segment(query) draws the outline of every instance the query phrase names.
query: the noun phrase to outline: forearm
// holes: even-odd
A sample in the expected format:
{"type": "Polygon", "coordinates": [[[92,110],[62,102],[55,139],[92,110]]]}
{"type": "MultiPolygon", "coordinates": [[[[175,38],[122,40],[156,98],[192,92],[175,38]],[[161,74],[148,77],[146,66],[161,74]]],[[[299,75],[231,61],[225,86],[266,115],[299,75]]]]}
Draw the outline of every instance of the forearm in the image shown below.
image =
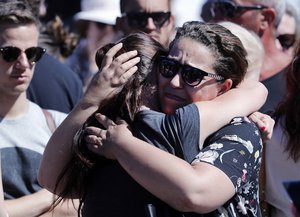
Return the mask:
{"type": "Polygon", "coordinates": [[[33,194],[21,197],[21,198],[9,200],[5,200],[4,203],[4,207],[9,215],[9,217],[33,217],[38,216],[49,209],[53,201],[53,195],[48,192],[47,193],[45,189],[40,191],[33,194]]]}
{"type": "Polygon", "coordinates": [[[70,200],[70,199],[61,203],[57,206],[56,206],[54,210],[49,212],[45,213],[39,217],[76,217],[78,216],[77,213],[79,205],[79,200],[70,200]]]}
{"type": "MultiPolygon", "coordinates": [[[[72,144],[74,136],[89,116],[93,114],[98,108],[98,106],[94,104],[81,100],[79,103],[71,112],[63,122],[57,129],[51,137],[48,143],[44,152],[42,160],[40,165],[39,172],[38,176],[39,182],[42,186],[52,192],[54,192],[56,182],[60,174],[73,155],[72,150],[72,144]]],[[[64,186],[56,186],[58,187],[57,191],[60,192],[60,190],[64,188],[64,186]]]]}
{"type": "Polygon", "coordinates": [[[122,140],[122,145],[117,147],[115,151],[117,159],[124,169],[140,184],[149,191],[176,209],[183,211],[202,213],[210,212],[220,206],[232,197],[234,193],[234,188],[227,176],[217,169],[212,166],[203,163],[193,167],[185,161],[135,138],[127,138],[126,142],[122,140]],[[218,195],[218,198],[212,195],[218,195]]]}
{"type": "Polygon", "coordinates": [[[199,107],[201,117],[200,122],[200,127],[201,137],[200,141],[203,142],[207,136],[219,129],[230,122],[234,117],[241,116],[247,116],[252,113],[258,110],[264,103],[266,99],[267,95],[267,90],[264,85],[259,82],[247,80],[242,83],[240,87],[234,88],[220,95],[214,99],[210,101],[204,101],[195,103],[199,107]],[[213,116],[213,121],[211,121],[213,116]]]}

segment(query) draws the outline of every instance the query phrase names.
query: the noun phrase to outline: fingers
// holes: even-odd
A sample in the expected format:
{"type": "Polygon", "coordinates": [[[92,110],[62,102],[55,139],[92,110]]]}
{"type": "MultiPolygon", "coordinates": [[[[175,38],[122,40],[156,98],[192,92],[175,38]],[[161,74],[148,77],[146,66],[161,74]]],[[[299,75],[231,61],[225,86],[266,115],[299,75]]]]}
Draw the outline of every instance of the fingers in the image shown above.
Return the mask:
{"type": "Polygon", "coordinates": [[[98,121],[100,123],[104,126],[104,128],[108,129],[109,127],[116,126],[115,122],[110,119],[104,115],[101,114],[101,113],[97,113],[96,112],[95,117],[98,121]]]}
{"type": "MultiPolygon", "coordinates": [[[[120,66],[112,64],[111,68],[116,67],[115,71],[116,73],[116,74],[112,80],[112,85],[118,85],[126,83],[132,75],[136,72],[138,68],[136,65],[136,64],[140,62],[140,57],[136,57],[132,59],[131,59],[126,62],[122,63],[120,66]]],[[[118,64],[117,62],[116,64],[118,64]]]]}
{"type": "Polygon", "coordinates": [[[256,123],[256,124],[260,130],[264,139],[271,139],[273,133],[273,129],[275,124],[275,122],[269,115],[263,114],[259,112],[252,113],[249,117],[252,121],[256,123]]]}
{"type": "Polygon", "coordinates": [[[121,43],[119,43],[115,45],[110,49],[109,50],[105,55],[102,61],[102,66],[100,71],[105,68],[109,66],[113,60],[114,57],[117,53],[123,46],[123,44],[121,43]]]}

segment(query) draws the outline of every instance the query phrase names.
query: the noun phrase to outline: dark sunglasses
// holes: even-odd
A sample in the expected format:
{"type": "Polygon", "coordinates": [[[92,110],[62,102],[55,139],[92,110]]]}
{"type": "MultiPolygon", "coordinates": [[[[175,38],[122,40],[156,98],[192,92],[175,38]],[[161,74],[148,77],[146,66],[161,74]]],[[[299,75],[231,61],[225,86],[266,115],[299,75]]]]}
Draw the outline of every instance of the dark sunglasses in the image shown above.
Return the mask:
{"type": "Polygon", "coordinates": [[[188,85],[192,87],[199,85],[204,77],[205,76],[207,76],[215,79],[219,81],[223,81],[225,79],[221,76],[216,74],[208,73],[200,69],[187,65],[183,65],[181,64],[177,61],[169,58],[165,56],[161,56],[159,57],[158,68],[160,73],[163,77],[168,78],[173,78],[180,70],[181,68],[181,75],[184,82],[188,85]]]}
{"type": "Polygon", "coordinates": [[[127,13],[123,13],[122,16],[127,18],[129,26],[133,28],[140,29],[142,29],[146,27],[148,23],[148,19],[151,17],[156,27],[161,28],[169,19],[171,15],[171,12],[154,12],[150,13],[144,12],[129,12],[127,13]]]}
{"type": "Polygon", "coordinates": [[[208,2],[202,7],[206,8],[206,11],[202,11],[201,17],[202,15],[203,20],[207,22],[213,20],[211,19],[221,20],[224,18],[232,18],[236,17],[242,13],[243,12],[249,10],[262,10],[269,7],[262,5],[239,5],[232,1],[228,0],[229,1],[223,0],[222,1],[208,2]],[[207,11],[208,7],[210,9],[207,11]]]}
{"type": "Polygon", "coordinates": [[[279,41],[281,45],[284,49],[288,49],[294,45],[295,44],[296,38],[295,34],[283,34],[278,36],[277,37],[277,38],[279,41]]]}
{"type": "MultiPolygon", "coordinates": [[[[11,46],[7,46],[5,47],[1,47],[0,50],[1,55],[2,53],[2,58],[7,62],[11,62],[16,61],[23,51],[20,48],[11,46]]],[[[29,47],[31,48],[27,48],[24,52],[25,53],[28,60],[31,64],[35,63],[40,60],[40,59],[42,56],[46,51],[46,49],[39,47],[29,47]]]]}

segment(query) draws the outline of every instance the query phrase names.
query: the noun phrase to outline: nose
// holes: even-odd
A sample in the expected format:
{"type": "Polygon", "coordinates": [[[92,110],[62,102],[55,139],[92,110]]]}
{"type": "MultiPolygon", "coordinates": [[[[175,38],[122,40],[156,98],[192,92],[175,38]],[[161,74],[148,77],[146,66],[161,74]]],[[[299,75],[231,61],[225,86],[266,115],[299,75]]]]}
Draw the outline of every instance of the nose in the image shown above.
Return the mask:
{"type": "Polygon", "coordinates": [[[156,28],[156,26],[152,18],[150,16],[147,20],[147,22],[146,29],[149,30],[155,30],[156,28]]]}
{"type": "Polygon", "coordinates": [[[180,72],[178,72],[170,81],[170,86],[172,86],[174,88],[181,88],[183,87],[182,82],[182,80],[180,72]]]}
{"type": "Polygon", "coordinates": [[[16,62],[16,64],[17,62],[16,67],[20,69],[25,68],[23,69],[28,68],[29,68],[31,64],[30,63],[25,53],[23,51],[18,58],[16,62]]]}

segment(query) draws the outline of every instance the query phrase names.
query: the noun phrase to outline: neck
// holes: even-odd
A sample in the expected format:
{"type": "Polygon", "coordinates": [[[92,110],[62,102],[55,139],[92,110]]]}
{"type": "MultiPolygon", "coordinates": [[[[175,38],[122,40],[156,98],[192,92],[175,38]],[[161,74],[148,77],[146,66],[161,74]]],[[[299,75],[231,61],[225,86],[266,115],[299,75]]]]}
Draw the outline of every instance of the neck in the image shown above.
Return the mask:
{"type": "Polygon", "coordinates": [[[264,60],[261,71],[260,76],[260,80],[264,80],[278,73],[286,67],[289,63],[290,62],[286,60],[288,57],[276,47],[276,39],[274,34],[270,35],[265,35],[261,37],[264,46],[265,52],[264,60]]]}
{"type": "Polygon", "coordinates": [[[22,94],[15,96],[10,95],[10,96],[5,95],[7,96],[0,95],[0,100],[1,104],[0,109],[0,117],[12,119],[17,118],[25,114],[28,110],[28,101],[26,96],[26,92],[22,93],[22,94]]]}

